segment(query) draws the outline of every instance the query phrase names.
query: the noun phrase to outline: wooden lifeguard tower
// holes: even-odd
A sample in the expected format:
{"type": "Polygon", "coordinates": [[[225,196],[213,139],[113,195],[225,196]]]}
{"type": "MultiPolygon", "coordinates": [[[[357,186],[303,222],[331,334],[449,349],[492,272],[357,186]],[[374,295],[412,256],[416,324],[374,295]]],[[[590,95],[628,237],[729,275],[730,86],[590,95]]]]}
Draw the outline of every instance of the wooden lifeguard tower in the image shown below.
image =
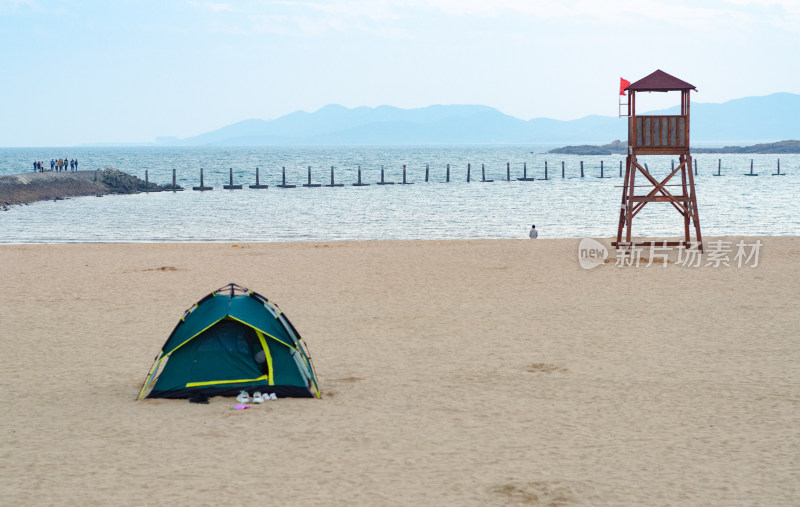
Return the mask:
{"type": "Polygon", "coordinates": [[[611,245],[625,249],[652,242],[633,242],[631,236],[632,220],[646,204],[653,202],[670,203],[684,218],[684,241],[666,242],[666,246],[678,246],[691,247],[690,229],[693,223],[695,231],[697,248],[702,251],[702,241],[692,169],[692,158],[690,152],[690,97],[690,90],[697,90],[694,86],[657,69],[651,74],[625,87],[628,94],[627,112],[628,120],[628,152],[623,187],[617,240],[611,245]],[[666,92],[681,91],[681,115],[654,115],[640,116],[636,114],[636,92],[666,92]],[[678,156],[679,164],[660,182],[650,174],[648,170],[639,163],[638,157],[643,155],[659,155],[678,156]],[[645,178],[648,184],[636,185],[637,173],[645,178]],[[681,184],[668,184],[676,174],[680,174],[681,184]],[[636,188],[649,188],[647,194],[636,194],[636,188]],[[667,187],[679,187],[680,193],[670,191],[667,187]]]}

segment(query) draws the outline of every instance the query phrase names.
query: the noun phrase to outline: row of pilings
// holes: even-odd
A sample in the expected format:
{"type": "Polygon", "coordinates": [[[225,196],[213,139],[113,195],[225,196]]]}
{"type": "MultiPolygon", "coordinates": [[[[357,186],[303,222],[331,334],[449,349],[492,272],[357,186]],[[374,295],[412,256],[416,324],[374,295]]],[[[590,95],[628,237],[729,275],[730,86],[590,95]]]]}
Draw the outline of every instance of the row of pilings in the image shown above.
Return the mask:
{"type": "MultiPolygon", "coordinates": [[[[499,181],[531,181],[550,180],[559,177],[551,175],[547,160],[544,161],[543,177],[534,177],[528,173],[527,162],[523,163],[520,177],[512,177],[511,163],[506,163],[506,170],[505,179],[499,181]]],[[[307,181],[300,186],[309,188],[322,187],[342,187],[346,184],[336,182],[335,173],[335,166],[330,166],[330,183],[326,184],[312,182],[312,166],[307,166],[307,181]]],[[[376,185],[410,185],[415,183],[408,180],[407,165],[402,165],[402,181],[386,181],[385,168],[381,165],[380,174],[380,181],[375,182],[376,185]]],[[[466,182],[494,182],[495,180],[486,178],[486,171],[485,164],[481,164],[480,172],[480,179],[475,179],[472,174],[473,168],[468,162],[466,170],[466,182]]],[[[149,172],[145,170],[145,191],[176,190],[183,190],[176,182],[176,170],[172,169],[172,184],[163,186],[160,190],[150,189],[149,180],[149,172]]],[[[191,188],[196,191],[211,191],[214,187],[204,185],[204,168],[199,169],[199,185],[191,188]]],[[[260,174],[260,167],[255,167],[255,183],[247,187],[253,189],[266,189],[270,186],[261,183],[260,174]]],[[[229,184],[223,185],[223,189],[231,190],[242,189],[243,185],[234,183],[233,169],[229,167],[229,184]]],[[[592,176],[599,178],[611,178],[614,171],[607,170],[604,161],[600,161],[599,175],[592,176]]],[[[279,188],[295,188],[299,185],[287,183],[285,165],[281,170],[281,184],[275,185],[279,188]]],[[[349,185],[359,187],[372,185],[363,181],[362,176],[361,166],[357,166],[357,181],[349,185]]],[[[446,164],[444,171],[445,183],[449,183],[451,179],[451,164],[446,164]]],[[[584,167],[584,162],[580,160],[579,176],[568,176],[572,178],[577,177],[583,178],[587,176],[584,167]]],[[[712,172],[712,176],[723,176],[722,169],[722,160],[718,158],[717,171],[712,172]]],[[[425,164],[424,183],[430,182],[430,164],[425,164]]],[[[568,178],[563,160],[560,165],[560,178],[568,178]]],[[[742,173],[747,176],[759,176],[754,171],[753,160],[751,159],[749,173],[742,173]]],[[[780,159],[777,159],[777,173],[770,173],[774,176],[786,175],[785,171],[781,173],[780,159]]],[[[623,160],[619,160],[618,176],[622,177],[624,173],[623,160]]],[[[694,174],[698,176],[698,160],[694,159],[694,174]]],[[[645,168],[649,173],[649,168],[645,162],[645,168]]],[[[673,160],[672,169],[676,168],[673,160]]]]}

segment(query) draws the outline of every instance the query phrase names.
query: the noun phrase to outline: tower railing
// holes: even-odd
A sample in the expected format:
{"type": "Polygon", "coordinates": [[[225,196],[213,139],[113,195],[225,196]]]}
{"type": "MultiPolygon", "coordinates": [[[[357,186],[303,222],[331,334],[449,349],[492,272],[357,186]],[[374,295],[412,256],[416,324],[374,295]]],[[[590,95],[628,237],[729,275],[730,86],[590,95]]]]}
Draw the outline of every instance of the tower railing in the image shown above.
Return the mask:
{"type": "Polygon", "coordinates": [[[689,149],[688,117],[683,115],[648,115],[644,116],[629,116],[629,145],[634,148],[654,148],[661,149],[666,148],[689,149]]]}

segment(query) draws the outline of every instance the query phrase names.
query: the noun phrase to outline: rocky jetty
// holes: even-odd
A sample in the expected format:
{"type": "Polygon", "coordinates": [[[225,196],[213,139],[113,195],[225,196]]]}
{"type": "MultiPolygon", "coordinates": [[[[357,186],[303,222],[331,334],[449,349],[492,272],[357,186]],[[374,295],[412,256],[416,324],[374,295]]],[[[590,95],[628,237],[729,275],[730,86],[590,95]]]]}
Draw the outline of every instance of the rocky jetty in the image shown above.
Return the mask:
{"type": "Polygon", "coordinates": [[[44,200],[56,200],[80,196],[98,196],[110,194],[131,194],[146,191],[159,191],[171,188],[171,186],[162,186],[152,183],[145,185],[145,181],[135,176],[113,168],[107,168],[94,171],[27,173],[0,177],[0,210],[6,209],[10,206],[44,200]]]}

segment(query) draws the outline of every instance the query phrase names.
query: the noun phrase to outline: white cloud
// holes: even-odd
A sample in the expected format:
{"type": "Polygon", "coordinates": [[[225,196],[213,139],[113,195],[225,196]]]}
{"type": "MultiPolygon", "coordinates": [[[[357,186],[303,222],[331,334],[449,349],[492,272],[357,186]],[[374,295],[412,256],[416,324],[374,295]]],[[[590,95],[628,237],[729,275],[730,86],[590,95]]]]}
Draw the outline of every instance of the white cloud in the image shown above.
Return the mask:
{"type": "Polygon", "coordinates": [[[417,22],[439,17],[438,23],[447,23],[447,17],[482,18],[488,22],[487,31],[493,31],[492,25],[501,18],[537,22],[552,20],[570,25],[591,25],[610,30],[624,30],[636,25],[683,28],[711,32],[734,29],[749,30],[760,27],[794,29],[800,22],[800,1],[741,0],[696,1],[686,0],[565,0],[319,0],[251,0],[234,3],[193,1],[189,4],[217,14],[224,12],[234,14],[232,18],[216,19],[217,26],[222,22],[236,24],[236,32],[270,33],[308,37],[318,37],[330,33],[353,31],[370,33],[385,38],[406,37],[413,33],[417,22]]]}
{"type": "Polygon", "coordinates": [[[569,1],[547,0],[530,1],[524,0],[496,0],[489,2],[481,0],[412,0],[409,2],[397,2],[396,5],[413,5],[419,8],[435,9],[446,14],[464,16],[498,17],[504,15],[512,15],[542,19],[553,19],[603,25],[611,27],[633,23],[657,22],[663,24],[696,28],[705,25],[707,29],[722,25],[745,27],[749,25],[768,24],[786,26],[800,22],[800,1],[741,0],[701,1],[673,0],[641,0],[634,2],[627,0],[573,0],[569,1]]]}

